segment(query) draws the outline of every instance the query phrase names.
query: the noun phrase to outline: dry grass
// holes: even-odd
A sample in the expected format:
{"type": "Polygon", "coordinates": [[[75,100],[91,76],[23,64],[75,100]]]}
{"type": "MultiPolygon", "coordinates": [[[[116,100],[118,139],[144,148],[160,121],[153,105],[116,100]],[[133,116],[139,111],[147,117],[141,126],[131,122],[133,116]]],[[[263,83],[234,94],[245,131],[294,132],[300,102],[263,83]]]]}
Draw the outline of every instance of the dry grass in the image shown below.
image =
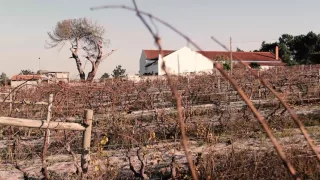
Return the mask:
{"type": "MultiPolygon", "coordinates": [[[[207,155],[203,156],[198,166],[198,171],[200,179],[291,179],[291,175],[288,174],[282,162],[279,158],[274,151],[252,151],[254,152],[246,151],[233,151],[231,150],[223,154],[214,152],[211,152],[207,155]]],[[[320,166],[312,152],[299,148],[294,148],[286,151],[287,156],[297,171],[299,176],[303,179],[313,179],[315,180],[320,178],[320,166]]]]}

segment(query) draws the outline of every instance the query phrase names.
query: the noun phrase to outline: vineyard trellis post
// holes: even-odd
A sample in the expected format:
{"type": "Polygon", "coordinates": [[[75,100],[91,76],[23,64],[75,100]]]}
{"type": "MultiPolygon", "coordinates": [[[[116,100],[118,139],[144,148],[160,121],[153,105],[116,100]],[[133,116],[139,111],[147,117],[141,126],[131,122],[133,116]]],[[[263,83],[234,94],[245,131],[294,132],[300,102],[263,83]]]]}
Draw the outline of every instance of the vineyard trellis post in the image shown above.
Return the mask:
{"type": "Polygon", "coordinates": [[[217,85],[218,87],[218,91],[220,94],[221,90],[221,80],[219,75],[217,79],[218,81],[217,85]]]}
{"type": "Polygon", "coordinates": [[[44,133],[44,139],[42,155],[42,171],[45,178],[45,179],[49,179],[49,175],[47,167],[46,158],[47,151],[48,149],[50,136],[50,132],[49,128],[51,117],[51,110],[53,99],[53,94],[50,94],[48,99],[47,114],[46,122],[48,125],[48,126],[44,133]]]}
{"type": "MultiPolygon", "coordinates": [[[[261,82],[259,82],[258,90],[258,94],[259,102],[260,104],[261,98],[261,82]]],[[[260,71],[258,71],[258,77],[260,77],[260,71]]]]}
{"type": "Polygon", "coordinates": [[[83,133],[83,149],[81,157],[81,166],[83,173],[87,173],[89,164],[90,162],[90,148],[91,138],[92,124],[93,114],[93,110],[85,110],[84,116],[84,120],[83,124],[85,125],[85,130],[83,133]]]}
{"type": "Polygon", "coordinates": [[[302,92],[300,90],[298,93],[299,100],[302,104],[302,92]]]}
{"type": "Polygon", "coordinates": [[[227,103],[229,99],[229,95],[228,92],[229,94],[228,90],[225,94],[225,100],[227,103]]]}
{"type": "Polygon", "coordinates": [[[261,89],[261,85],[259,85],[258,91],[259,103],[261,100],[261,95],[262,97],[261,89]]]}
{"type": "Polygon", "coordinates": [[[318,71],[318,81],[320,84],[320,68],[318,71]]]}
{"type": "MultiPolygon", "coordinates": [[[[50,94],[49,97],[48,107],[47,116],[47,120],[46,118],[47,123],[49,123],[51,119],[52,113],[52,108],[53,98],[53,94],[50,94]]],[[[47,136],[47,142],[49,145],[50,137],[50,130],[48,129],[46,130],[47,136]]]]}
{"type": "Polygon", "coordinates": [[[9,102],[10,100],[9,108],[9,112],[10,116],[11,116],[13,104],[13,96],[12,92],[13,94],[12,89],[9,89],[9,102]]]}

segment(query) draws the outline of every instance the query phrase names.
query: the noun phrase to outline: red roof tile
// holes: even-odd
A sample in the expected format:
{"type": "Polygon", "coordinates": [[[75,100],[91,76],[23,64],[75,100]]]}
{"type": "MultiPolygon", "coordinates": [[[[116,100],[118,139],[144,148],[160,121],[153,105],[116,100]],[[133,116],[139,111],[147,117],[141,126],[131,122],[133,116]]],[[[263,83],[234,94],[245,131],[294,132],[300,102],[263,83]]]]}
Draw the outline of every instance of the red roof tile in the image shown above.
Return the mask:
{"type": "Polygon", "coordinates": [[[37,80],[41,79],[42,76],[40,75],[14,75],[11,79],[11,80],[16,81],[22,81],[33,80],[37,80]]]}
{"type": "MultiPolygon", "coordinates": [[[[278,60],[276,60],[275,55],[270,52],[232,52],[233,61],[234,60],[254,61],[280,61],[280,59],[278,60]]],[[[221,56],[222,55],[227,57],[230,58],[230,52],[226,51],[196,51],[199,53],[210,59],[214,60],[217,56],[221,56]]],[[[157,60],[159,55],[159,51],[157,50],[143,50],[146,57],[146,59],[153,60],[157,60]]],[[[163,50],[164,56],[166,56],[176,51],[174,50],[163,50]]]]}
{"type": "MultiPolygon", "coordinates": [[[[276,60],[275,55],[270,52],[232,52],[232,56],[233,60],[253,61],[278,61],[280,60],[276,60]]],[[[199,53],[210,59],[214,60],[217,56],[221,56],[222,55],[227,57],[230,58],[230,52],[224,51],[198,51],[198,53],[199,53]]]]}
{"type": "MultiPolygon", "coordinates": [[[[159,50],[143,50],[146,57],[146,59],[153,60],[154,60],[158,59],[160,52],[159,54],[159,50]]],[[[163,50],[164,56],[166,56],[176,51],[177,50],[163,50]]]]}

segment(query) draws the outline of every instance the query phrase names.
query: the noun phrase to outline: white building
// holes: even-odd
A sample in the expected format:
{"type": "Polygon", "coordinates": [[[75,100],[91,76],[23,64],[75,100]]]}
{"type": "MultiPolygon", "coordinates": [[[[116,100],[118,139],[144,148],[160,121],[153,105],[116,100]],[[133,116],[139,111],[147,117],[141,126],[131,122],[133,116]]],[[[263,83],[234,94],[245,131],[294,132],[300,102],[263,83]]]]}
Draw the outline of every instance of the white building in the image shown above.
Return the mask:
{"type": "Polygon", "coordinates": [[[47,78],[47,80],[50,84],[50,82],[53,83],[62,82],[60,81],[67,83],[71,82],[70,81],[70,73],[68,72],[59,72],[53,71],[55,72],[44,72],[43,75],[45,75],[47,78]]]}
{"type": "MultiPolygon", "coordinates": [[[[194,72],[211,72],[214,67],[213,62],[219,57],[225,57],[226,59],[230,59],[230,52],[226,51],[194,51],[188,47],[184,47],[178,50],[163,50],[164,57],[162,58],[158,50],[142,50],[140,61],[139,75],[144,75],[152,74],[157,75],[165,75],[161,67],[162,62],[164,61],[169,72],[169,73],[178,74],[194,72]]],[[[278,49],[276,46],[276,54],[269,52],[232,52],[232,58],[234,63],[236,63],[240,60],[249,64],[253,62],[260,64],[261,69],[267,69],[274,66],[282,66],[284,65],[278,57],[278,49]]]]}

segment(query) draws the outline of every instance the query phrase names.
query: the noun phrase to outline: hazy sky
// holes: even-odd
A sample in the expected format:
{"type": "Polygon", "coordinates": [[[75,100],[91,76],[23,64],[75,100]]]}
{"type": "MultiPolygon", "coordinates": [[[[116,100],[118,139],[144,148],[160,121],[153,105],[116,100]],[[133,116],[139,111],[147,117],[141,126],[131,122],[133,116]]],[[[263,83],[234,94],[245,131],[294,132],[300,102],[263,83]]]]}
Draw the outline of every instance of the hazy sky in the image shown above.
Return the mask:
{"type": "MultiPolygon", "coordinates": [[[[68,45],[61,50],[55,49],[45,49],[45,40],[48,40],[47,32],[52,30],[57,22],[64,19],[86,17],[101,23],[107,30],[106,37],[111,40],[111,46],[105,49],[106,53],[112,49],[119,50],[102,63],[98,71],[97,77],[106,72],[111,73],[115,66],[120,64],[127,70],[128,74],[138,74],[139,60],[142,49],[155,49],[153,40],[148,32],[134,13],[119,9],[108,9],[96,11],[89,11],[92,6],[122,4],[132,6],[132,0],[97,0],[93,1],[85,0],[0,0],[0,55],[0,72],[4,72],[11,76],[17,73],[22,69],[31,69],[35,71],[39,70],[39,63],[38,59],[40,56],[40,69],[55,71],[70,71],[73,78],[77,76],[77,72],[74,60],[69,58],[71,54],[68,45]]],[[[140,9],[147,11],[167,21],[189,36],[205,50],[224,50],[209,38],[213,35],[227,45],[231,35],[234,42],[243,42],[233,44],[234,49],[238,47],[246,51],[258,49],[263,40],[270,42],[277,38],[284,33],[289,33],[294,35],[303,34],[312,31],[319,33],[320,1],[316,0],[301,1],[295,0],[270,0],[266,1],[250,0],[227,0],[221,1],[205,0],[137,0],[140,9]]],[[[185,40],[163,26],[157,25],[163,42],[164,49],[177,49],[187,45],[185,40]]],[[[89,62],[85,69],[91,68],[89,62]]]]}

